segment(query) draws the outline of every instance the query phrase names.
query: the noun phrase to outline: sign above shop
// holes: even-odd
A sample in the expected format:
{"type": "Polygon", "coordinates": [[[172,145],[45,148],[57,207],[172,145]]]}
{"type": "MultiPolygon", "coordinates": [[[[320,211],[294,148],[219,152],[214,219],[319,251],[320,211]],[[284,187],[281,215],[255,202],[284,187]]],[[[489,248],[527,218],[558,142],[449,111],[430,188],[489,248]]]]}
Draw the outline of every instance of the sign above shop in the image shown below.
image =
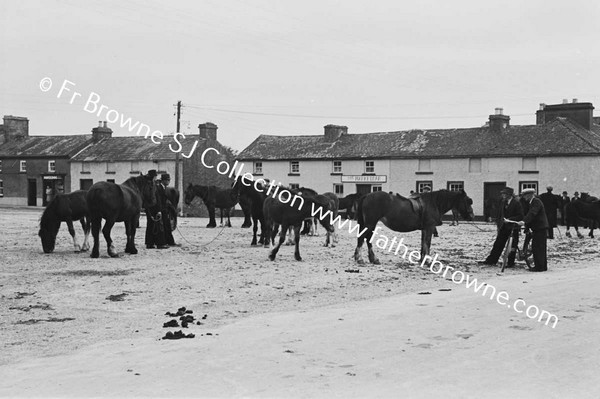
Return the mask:
{"type": "Polygon", "coordinates": [[[344,183],[387,183],[387,175],[342,175],[341,180],[344,183]]]}

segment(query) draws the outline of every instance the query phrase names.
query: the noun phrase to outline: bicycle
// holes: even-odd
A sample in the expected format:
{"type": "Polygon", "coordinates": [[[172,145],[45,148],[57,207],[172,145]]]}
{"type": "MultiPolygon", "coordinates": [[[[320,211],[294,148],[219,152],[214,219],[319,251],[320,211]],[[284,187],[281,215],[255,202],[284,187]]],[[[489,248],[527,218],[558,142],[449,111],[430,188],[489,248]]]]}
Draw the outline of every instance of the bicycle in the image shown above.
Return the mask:
{"type": "Polygon", "coordinates": [[[532,257],[532,251],[530,245],[532,234],[531,230],[527,228],[523,227],[525,235],[523,244],[522,249],[516,248],[512,249],[513,236],[515,229],[521,229],[521,226],[516,222],[508,219],[504,219],[504,222],[513,224],[512,230],[503,252],[502,257],[502,266],[500,272],[504,272],[507,265],[510,254],[515,250],[517,251],[515,258],[520,261],[524,261],[528,269],[533,269],[531,255],[532,257]]]}

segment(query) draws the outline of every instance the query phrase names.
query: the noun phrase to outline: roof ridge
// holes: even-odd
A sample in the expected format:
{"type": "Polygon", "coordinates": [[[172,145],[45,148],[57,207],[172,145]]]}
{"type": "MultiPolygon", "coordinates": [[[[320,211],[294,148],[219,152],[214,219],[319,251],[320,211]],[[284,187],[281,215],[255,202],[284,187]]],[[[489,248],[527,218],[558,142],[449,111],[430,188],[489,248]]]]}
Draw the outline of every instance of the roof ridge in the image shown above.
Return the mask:
{"type": "MultiPolygon", "coordinates": [[[[576,136],[593,148],[598,151],[600,151],[600,147],[597,146],[581,135],[577,130],[578,129],[572,129],[575,127],[579,127],[579,125],[574,125],[571,121],[566,118],[556,118],[558,121],[576,136]]],[[[583,126],[582,129],[584,129],[583,126]]]]}

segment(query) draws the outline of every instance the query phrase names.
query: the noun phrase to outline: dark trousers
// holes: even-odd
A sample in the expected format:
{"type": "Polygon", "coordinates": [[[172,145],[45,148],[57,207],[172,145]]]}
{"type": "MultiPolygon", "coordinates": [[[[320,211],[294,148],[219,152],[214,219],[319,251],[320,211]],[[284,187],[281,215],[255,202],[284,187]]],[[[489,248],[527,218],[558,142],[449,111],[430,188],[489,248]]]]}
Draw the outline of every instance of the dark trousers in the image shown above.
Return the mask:
{"type": "Polygon", "coordinates": [[[146,212],[147,220],[147,224],[145,238],[145,242],[146,246],[163,246],[167,244],[165,233],[164,225],[162,220],[155,221],[152,217],[149,212],[146,212]]]}
{"type": "Polygon", "coordinates": [[[532,237],[531,246],[535,267],[535,269],[541,271],[547,271],[547,233],[546,229],[541,229],[537,230],[532,230],[532,237]]]}
{"type": "Polygon", "coordinates": [[[162,213],[162,219],[164,234],[164,238],[167,245],[175,245],[174,239],[171,228],[172,228],[171,224],[171,220],[169,216],[168,210],[165,209],[162,213]]]}
{"type": "Polygon", "coordinates": [[[508,262],[510,264],[514,264],[516,255],[516,250],[518,246],[519,234],[519,229],[508,226],[504,226],[499,229],[497,236],[492,249],[485,261],[488,263],[494,264],[497,263],[503,251],[507,241],[512,233],[513,235],[512,249],[513,249],[509,255],[508,262]]]}

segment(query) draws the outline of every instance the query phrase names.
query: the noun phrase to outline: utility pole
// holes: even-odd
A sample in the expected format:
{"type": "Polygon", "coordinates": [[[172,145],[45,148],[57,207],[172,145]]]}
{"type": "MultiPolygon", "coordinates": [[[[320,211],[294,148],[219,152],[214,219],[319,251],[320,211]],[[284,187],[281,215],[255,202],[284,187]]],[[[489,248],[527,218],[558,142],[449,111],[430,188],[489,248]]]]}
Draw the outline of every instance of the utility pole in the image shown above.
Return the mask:
{"type": "MultiPolygon", "coordinates": [[[[180,168],[180,156],[179,152],[176,152],[175,163],[175,187],[179,193],[179,204],[176,204],[180,210],[180,216],[182,216],[182,204],[183,194],[182,196],[183,187],[182,176],[183,172],[180,168]]],[[[176,132],[176,134],[180,132],[180,124],[181,108],[182,102],[178,100],[177,105],[176,132]]]]}

